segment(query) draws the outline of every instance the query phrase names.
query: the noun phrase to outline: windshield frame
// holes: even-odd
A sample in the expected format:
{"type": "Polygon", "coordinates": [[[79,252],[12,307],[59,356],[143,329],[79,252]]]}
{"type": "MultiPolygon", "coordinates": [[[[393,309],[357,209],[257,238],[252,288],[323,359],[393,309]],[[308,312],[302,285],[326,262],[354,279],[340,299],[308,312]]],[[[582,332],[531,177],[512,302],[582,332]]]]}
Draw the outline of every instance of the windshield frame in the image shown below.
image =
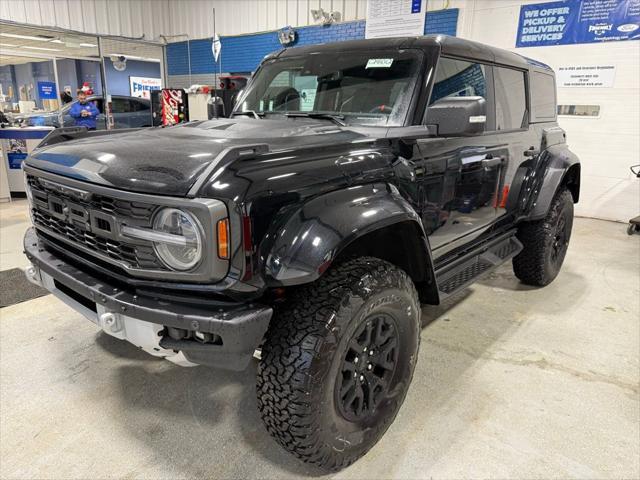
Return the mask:
{"type": "MultiPolygon", "coordinates": [[[[377,56],[407,52],[411,52],[415,57],[416,65],[413,75],[409,80],[410,86],[406,94],[406,107],[392,124],[388,122],[390,116],[387,116],[387,122],[383,123],[354,122],[357,117],[367,115],[363,112],[345,112],[322,110],[303,111],[299,110],[284,111],[254,110],[262,119],[270,115],[275,115],[286,117],[287,113],[297,114],[289,117],[303,117],[307,114],[317,114],[337,117],[344,121],[347,127],[371,127],[394,128],[412,125],[415,110],[416,100],[423,90],[425,65],[429,56],[424,48],[409,47],[407,48],[387,48],[375,51],[377,56]]],[[[309,55],[301,53],[297,55],[289,55],[282,57],[268,57],[259,65],[237,100],[231,115],[252,112],[253,109],[244,110],[243,105],[255,86],[255,80],[259,78],[266,64],[272,65],[284,61],[298,60],[302,63],[308,59],[309,55]]],[[[358,54],[364,57],[371,54],[368,50],[360,49],[346,49],[339,52],[341,54],[358,54]]]]}

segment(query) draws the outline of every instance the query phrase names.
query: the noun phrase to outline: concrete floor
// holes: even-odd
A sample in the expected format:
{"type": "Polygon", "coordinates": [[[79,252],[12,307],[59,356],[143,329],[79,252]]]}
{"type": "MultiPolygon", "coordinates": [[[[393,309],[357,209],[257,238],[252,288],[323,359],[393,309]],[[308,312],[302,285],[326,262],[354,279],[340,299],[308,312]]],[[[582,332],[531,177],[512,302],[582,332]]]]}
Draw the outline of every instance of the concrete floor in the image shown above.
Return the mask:
{"type": "MultiPolygon", "coordinates": [[[[335,478],[640,478],[639,324],[640,312],[640,237],[627,237],[624,225],[577,218],[566,263],[558,279],[546,289],[531,289],[518,283],[506,265],[443,308],[425,308],[420,356],[412,387],[395,423],[371,453],[335,478]]],[[[254,396],[254,366],[243,373],[232,373],[201,367],[185,369],[145,355],[129,345],[97,331],[94,326],[50,295],[0,310],[0,474],[1,478],[300,478],[322,474],[297,462],[270,440],[259,419],[254,396]]],[[[0,205],[2,269],[24,265],[19,238],[27,224],[24,201],[10,207],[0,205]]]]}

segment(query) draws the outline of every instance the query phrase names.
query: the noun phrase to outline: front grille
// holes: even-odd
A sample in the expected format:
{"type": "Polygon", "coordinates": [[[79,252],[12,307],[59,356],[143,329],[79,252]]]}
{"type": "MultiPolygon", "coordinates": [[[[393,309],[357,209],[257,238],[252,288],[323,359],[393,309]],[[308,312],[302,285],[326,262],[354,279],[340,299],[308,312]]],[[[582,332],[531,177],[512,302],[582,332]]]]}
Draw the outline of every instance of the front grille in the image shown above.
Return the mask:
{"type": "Polygon", "coordinates": [[[107,197],[86,192],[79,194],[77,190],[56,188],[49,182],[41,182],[36,176],[28,175],[27,180],[32,198],[31,206],[34,224],[49,233],[56,234],[75,244],[119,262],[123,262],[131,268],[150,270],[164,270],[165,268],[157,257],[152,245],[123,239],[117,232],[119,223],[141,227],[151,227],[152,216],[157,206],[107,197]]]}

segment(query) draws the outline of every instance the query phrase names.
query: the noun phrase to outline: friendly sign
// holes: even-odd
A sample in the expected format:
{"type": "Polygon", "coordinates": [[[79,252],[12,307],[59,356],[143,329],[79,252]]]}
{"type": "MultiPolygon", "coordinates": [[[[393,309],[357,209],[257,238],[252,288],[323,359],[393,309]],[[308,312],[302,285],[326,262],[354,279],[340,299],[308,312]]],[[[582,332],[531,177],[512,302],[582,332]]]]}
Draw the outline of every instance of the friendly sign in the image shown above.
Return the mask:
{"type": "Polygon", "coordinates": [[[566,0],[560,1],[525,5],[521,6],[517,36],[516,47],[529,47],[631,40],[640,39],[640,0],[566,0]]]}
{"type": "Polygon", "coordinates": [[[131,96],[136,97],[150,99],[150,92],[153,90],[161,90],[161,78],[138,77],[130,76],[130,88],[131,96]]]}

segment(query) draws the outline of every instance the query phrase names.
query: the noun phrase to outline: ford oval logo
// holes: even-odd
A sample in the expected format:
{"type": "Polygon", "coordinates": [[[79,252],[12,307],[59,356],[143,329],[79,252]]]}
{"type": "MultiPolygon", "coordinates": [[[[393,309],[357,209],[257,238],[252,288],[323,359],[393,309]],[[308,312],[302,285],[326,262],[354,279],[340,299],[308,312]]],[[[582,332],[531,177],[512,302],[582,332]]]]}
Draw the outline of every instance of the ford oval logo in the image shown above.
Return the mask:
{"type": "Polygon", "coordinates": [[[617,27],[617,31],[627,33],[637,30],[640,26],[636,24],[625,24],[617,27]]]}

